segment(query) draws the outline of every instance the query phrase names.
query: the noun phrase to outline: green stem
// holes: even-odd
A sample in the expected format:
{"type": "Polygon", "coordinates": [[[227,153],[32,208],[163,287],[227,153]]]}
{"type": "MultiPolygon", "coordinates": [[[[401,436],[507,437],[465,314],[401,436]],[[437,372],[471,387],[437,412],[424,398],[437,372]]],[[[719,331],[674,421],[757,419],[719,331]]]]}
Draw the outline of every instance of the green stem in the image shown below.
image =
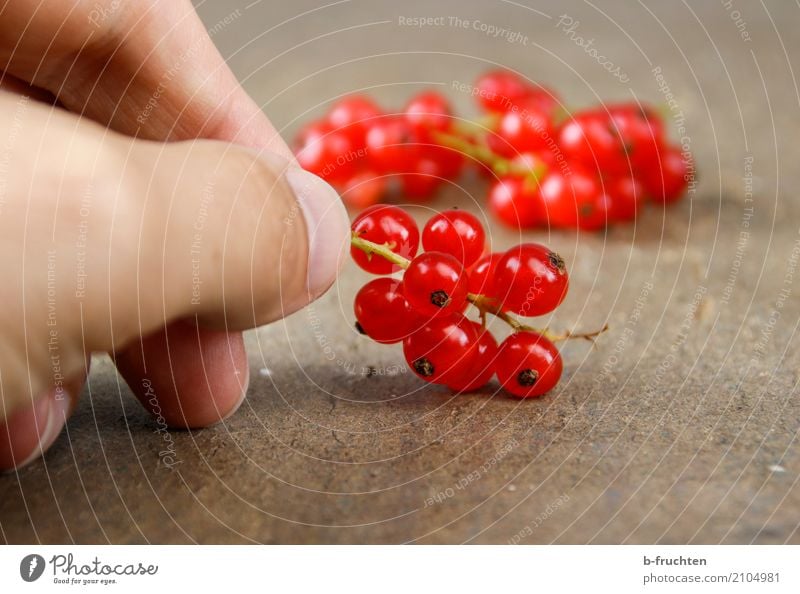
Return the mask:
{"type": "MultiPolygon", "coordinates": [[[[481,140],[470,141],[461,136],[439,131],[434,131],[432,136],[436,143],[460,152],[476,160],[490,168],[496,175],[501,176],[512,175],[526,178],[533,183],[537,183],[547,172],[546,166],[541,163],[532,168],[523,163],[512,161],[494,152],[481,140]]],[[[486,132],[483,128],[475,125],[482,132],[486,132]]],[[[463,122],[460,127],[464,126],[463,122]]]]}
{"type": "Polygon", "coordinates": [[[382,245],[360,238],[355,232],[351,232],[351,245],[363,251],[370,256],[374,255],[378,255],[403,269],[407,268],[410,262],[409,260],[392,251],[393,245],[387,244],[382,245]]]}
{"type": "Polygon", "coordinates": [[[475,120],[459,119],[454,120],[452,125],[455,132],[471,138],[476,139],[485,137],[487,133],[495,128],[500,118],[499,114],[489,113],[475,120]]]}

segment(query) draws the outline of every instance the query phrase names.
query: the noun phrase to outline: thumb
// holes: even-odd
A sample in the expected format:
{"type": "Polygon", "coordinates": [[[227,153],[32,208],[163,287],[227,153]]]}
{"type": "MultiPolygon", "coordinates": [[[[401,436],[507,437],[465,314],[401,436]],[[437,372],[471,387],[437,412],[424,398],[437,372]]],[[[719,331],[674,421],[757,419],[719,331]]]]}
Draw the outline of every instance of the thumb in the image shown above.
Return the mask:
{"type": "Polygon", "coordinates": [[[197,316],[202,324],[230,329],[244,329],[274,321],[296,311],[324,293],[332,285],[344,261],[349,241],[349,220],[337,193],[330,185],[276,153],[249,149],[216,141],[200,140],[164,145],[142,141],[136,160],[137,178],[147,183],[144,212],[146,233],[157,262],[148,265],[161,273],[167,318],[197,316]],[[140,172],[151,172],[148,180],[140,172]]]}
{"type": "Polygon", "coordinates": [[[323,293],[334,281],[346,252],[348,229],[347,215],[335,191],[323,181],[296,168],[278,154],[260,153],[214,140],[166,144],[127,138],[58,110],[32,104],[7,93],[0,93],[0,124],[13,132],[13,165],[7,175],[0,229],[0,273],[6,282],[0,285],[0,328],[0,421],[33,402],[55,384],[54,375],[70,378],[84,372],[86,351],[115,351],[179,318],[191,317],[209,325],[238,329],[266,323],[295,311],[323,293]]]}

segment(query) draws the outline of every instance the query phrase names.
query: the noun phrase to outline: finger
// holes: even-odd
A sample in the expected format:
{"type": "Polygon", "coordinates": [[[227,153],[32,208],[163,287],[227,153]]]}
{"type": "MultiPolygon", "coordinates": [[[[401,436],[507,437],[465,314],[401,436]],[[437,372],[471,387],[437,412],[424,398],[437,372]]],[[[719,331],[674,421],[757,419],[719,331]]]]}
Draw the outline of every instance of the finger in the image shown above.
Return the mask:
{"type": "MultiPolygon", "coordinates": [[[[349,220],[338,195],[329,184],[273,153],[255,151],[215,141],[197,141],[163,145],[138,141],[132,155],[134,193],[141,193],[145,200],[144,224],[148,245],[141,244],[152,260],[147,264],[161,279],[165,312],[176,312],[182,317],[198,317],[203,326],[229,330],[250,328],[276,320],[296,311],[320,296],[332,285],[342,265],[349,241],[349,220]]],[[[138,297],[146,302],[149,290],[138,297]]]]}
{"type": "Polygon", "coordinates": [[[10,92],[18,95],[25,96],[44,103],[55,104],[56,100],[52,94],[40,88],[32,86],[25,82],[15,77],[0,71],[0,90],[10,92]]]}
{"type": "MultiPolygon", "coordinates": [[[[110,139],[103,143],[103,130],[95,125],[85,123],[61,110],[40,104],[24,96],[0,91],[0,133],[4,138],[2,215],[0,219],[0,273],[5,281],[0,286],[0,387],[0,422],[26,408],[28,417],[19,417],[11,427],[34,420],[41,433],[43,418],[33,413],[33,402],[68,378],[84,374],[86,367],[86,348],[92,349],[91,341],[84,342],[82,322],[84,305],[89,306],[81,272],[88,269],[101,282],[110,280],[107,273],[110,252],[124,251],[125,237],[111,241],[114,230],[122,231],[113,221],[115,190],[119,188],[119,170],[108,176],[103,173],[108,167],[118,170],[126,149],[124,143],[110,139]],[[101,188],[99,193],[108,203],[92,204],[93,187],[101,188]],[[86,245],[94,247],[90,255],[86,245]]],[[[95,287],[91,297],[99,303],[108,299],[101,287],[95,287]]],[[[20,459],[20,449],[15,445],[11,451],[20,459]]]]}
{"type": "Polygon", "coordinates": [[[13,131],[15,161],[8,174],[6,201],[0,221],[1,272],[5,281],[1,286],[0,380],[4,402],[10,398],[20,405],[52,384],[55,348],[59,372],[68,377],[83,370],[85,350],[118,351],[175,320],[191,317],[217,329],[243,329],[266,323],[295,311],[324,292],[333,283],[347,249],[349,227],[346,213],[335,191],[321,179],[296,168],[279,156],[212,141],[162,144],[123,138],[62,111],[0,93],[0,123],[13,131]]]}
{"type": "Polygon", "coordinates": [[[0,427],[0,469],[5,470],[23,466],[41,455],[43,444],[49,445],[55,438],[63,425],[57,426],[59,414],[56,407],[65,400],[56,401],[54,397],[54,391],[52,390],[31,404],[26,409],[15,411],[0,427]]]}
{"type": "MultiPolygon", "coordinates": [[[[169,215],[151,217],[164,225],[149,234],[161,238],[169,310],[196,316],[205,324],[220,329],[242,329],[264,324],[292,313],[326,291],[336,278],[347,245],[348,221],[338,196],[321,179],[293,167],[277,155],[261,155],[218,143],[174,144],[165,149],[151,145],[149,157],[142,157],[141,170],[153,171],[159,188],[167,188],[170,195],[153,195],[151,204],[166,205],[169,215]]],[[[242,335],[198,329],[193,322],[181,322],[133,343],[116,355],[117,366],[138,398],[157,417],[163,417],[170,426],[201,427],[219,421],[234,412],[243,400],[249,377],[242,335]]]]}
{"type": "Polygon", "coordinates": [[[0,471],[23,467],[40,457],[53,443],[61,432],[75,405],[85,380],[85,375],[81,375],[61,386],[50,389],[32,402],[25,408],[19,409],[0,423],[0,471]]]}
{"type": "MultiPolygon", "coordinates": [[[[212,43],[188,1],[164,3],[138,2],[136,12],[103,1],[79,4],[54,2],[46,19],[31,18],[22,9],[0,24],[0,36],[8,40],[5,52],[13,45],[8,67],[27,80],[40,82],[58,96],[66,107],[125,133],[158,140],[204,137],[221,139],[272,150],[292,159],[292,153],[254,102],[245,94],[212,43]]],[[[240,374],[248,375],[242,336],[214,332],[201,328],[185,341],[177,328],[152,334],[142,343],[117,353],[116,360],[123,376],[140,399],[146,402],[150,399],[143,389],[144,381],[150,381],[164,402],[184,402],[182,410],[190,427],[198,424],[191,412],[197,409],[207,419],[205,411],[236,407],[241,400],[240,374]],[[205,377],[204,390],[195,390],[196,377],[205,377]],[[228,353],[219,361],[210,360],[211,353],[228,353]],[[197,356],[205,351],[202,361],[197,356]]]]}
{"type": "Polygon", "coordinates": [[[21,0],[5,4],[0,22],[0,68],[29,83],[49,91],[69,110],[84,115],[123,133],[158,140],[178,140],[201,137],[222,139],[253,147],[266,148],[292,159],[291,152],[260,109],[244,91],[215,47],[189,0],[143,0],[136,2],[121,2],[114,0],[49,1],[45,10],[39,1],[21,0]]]}
{"type": "MultiPolygon", "coordinates": [[[[266,146],[289,157],[291,153],[258,108],[245,94],[214,47],[189,3],[138,3],[135,16],[126,10],[112,10],[103,2],[70,4],[67,12],[63,3],[56,3],[48,19],[26,19],[26,15],[4,21],[14,43],[17,72],[28,79],[40,81],[58,95],[66,106],[127,133],[158,139],[176,139],[202,136],[219,138],[259,147],[266,146]],[[22,30],[30,32],[24,39],[15,39],[13,35],[22,30]],[[97,28],[88,30],[84,25],[87,17],[97,28]],[[48,39],[48,48],[35,45],[42,39],[48,39]],[[58,31],[46,29],[53,23],[58,24],[58,31]]],[[[193,389],[192,378],[206,376],[207,394],[213,394],[218,402],[209,397],[206,408],[237,400],[240,396],[238,378],[222,374],[226,368],[246,371],[247,364],[243,349],[233,348],[232,343],[243,344],[240,336],[226,337],[201,328],[196,339],[185,344],[176,331],[168,341],[166,332],[150,336],[140,350],[137,345],[117,356],[124,375],[133,390],[141,395],[141,387],[147,372],[154,377],[164,377],[165,383],[157,387],[160,394],[174,392],[193,396],[192,403],[207,397],[193,389]],[[242,352],[238,363],[227,357],[216,366],[218,373],[204,373],[196,355],[207,340],[206,351],[242,352]],[[182,363],[166,366],[166,360],[182,363]],[[170,357],[164,357],[167,343],[170,357]],[[156,373],[163,366],[168,373],[156,373]]]]}
{"type": "Polygon", "coordinates": [[[244,399],[249,381],[246,351],[241,333],[229,333],[225,331],[203,330],[191,321],[185,320],[170,324],[166,328],[135,342],[115,358],[118,369],[126,377],[135,377],[139,381],[131,382],[131,389],[146,409],[157,419],[173,427],[199,428],[211,425],[233,414],[239,407],[244,399]]]}

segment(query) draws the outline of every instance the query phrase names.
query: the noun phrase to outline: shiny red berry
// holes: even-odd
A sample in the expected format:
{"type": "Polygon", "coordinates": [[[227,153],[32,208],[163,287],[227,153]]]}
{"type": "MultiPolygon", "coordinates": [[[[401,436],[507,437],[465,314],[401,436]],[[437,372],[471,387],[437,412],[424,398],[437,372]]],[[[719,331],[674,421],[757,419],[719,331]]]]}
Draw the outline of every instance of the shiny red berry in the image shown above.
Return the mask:
{"type": "Polygon", "coordinates": [[[412,136],[407,123],[402,117],[394,116],[385,116],[372,121],[366,134],[366,152],[367,160],[374,169],[381,173],[397,173],[410,171],[418,148],[412,136]]]}
{"type": "Polygon", "coordinates": [[[543,178],[539,191],[545,220],[551,225],[556,227],[573,228],[578,227],[583,219],[587,219],[595,213],[595,209],[602,192],[600,184],[597,178],[578,166],[572,166],[568,175],[558,170],[554,170],[543,178]]]}
{"type": "Polygon", "coordinates": [[[616,221],[626,221],[633,220],[637,215],[642,205],[644,198],[644,190],[640,182],[632,176],[621,176],[605,182],[605,193],[610,203],[609,208],[609,218],[616,221]]]}
{"type": "Polygon", "coordinates": [[[404,196],[412,199],[418,202],[423,202],[433,197],[436,191],[444,181],[439,163],[429,158],[420,157],[411,165],[411,169],[400,176],[402,191],[404,196]]]}
{"type": "Polygon", "coordinates": [[[461,314],[454,314],[443,317],[438,317],[425,324],[421,329],[404,339],[403,344],[404,355],[409,366],[415,374],[427,382],[444,384],[462,378],[463,368],[471,366],[478,352],[474,347],[478,340],[473,324],[461,314]]]}
{"type": "Polygon", "coordinates": [[[475,83],[476,95],[478,101],[481,106],[490,111],[503,112],[509,109],[521,99],[532,92],[533,86],[518,75],[508,70],[491,70],[481,75],[475,83]]]}
{"type": "Polygon", "coordinates": [[[523,99],[515,108],[504,113],[501,117],[496,128],[496,136],[489,136],[490,140],[498,137],[501,141],[489,142],[492,149],[507,157],[512,157],[520,153],[546,150],[555,143],[555,135],[550,116],[535,104],[523,99]]]}
{"type": "Polygon", "coordinates": [[[654,201],[660,203],[669,203],[680,199],[688,187],[688,164],[679,147],[665,147],[661,152],[659,164],[655,167],[642,171],[639,177],[646,193],[654,201]]]}
{"type": "Polygon", "coordinates": [[[420,158],[429,159],[437,164],[439,174],[442,178],[449,179],[455,179],[460,172],[464,164],[464,155],[458,151],[447,147],[433,144],[423,144],[419,146],[420,158]]]}
{"type": "Polygon", "coordinates": [[[568,288],[568,277],[564,261],[559,255],[543,245],[532,243],[523,243],[512,248],[506,252],[497,264],[494,280],[494,291],[503,304],[504,309],[528,317],[543,315],[553,311],[565,298],[568,288]]]}
{"type": "Polygon", "coordinates": [[[387,177],[381,176],[370,170],[363,170],[349,179],[343,184],[338,184],[337,187],[345,204],[356,209],[362,210],[381,201],[387,189],[387,177]]]}
{"type": "Polygon", "coordinates": [[[480,324],[470,321],[478,337],[477,341],[472,348],[475,352],[474,357],[469,361],[469,365],[459,365],[456,371],[448,381],[448,387],[455,392],[462,393],[472,392],[478,390],[486,385],[494,375],[497,362],[498,348],[497,342],[489,330],[483,328],[480,324]]]}
{"type": "MultiPolygon", "coordinates": [[[[416,224],[412,217],[399,207],[388,205],[374,205],[357,216],[351,227],[354,233],[359,237],[381,245],[388,245],[392,251],[408,259],[414,258],[419,246],[419,232],[416,224]]],[[[350,249],[352,257],[360,267],[369,272],[376,274],[388,274],[400,270],[397,266],[382,257],[368,254],[354,246],[350,249]]]]}
{"type": "Polygon", "coordinates": [[[368,97],[361,95],[352,95],[336,102],[328,113],[327,120],[333,129],[341,131],[346,134],[357,149],[364,148],[366,133],[372,123],[381,113],[380,108],[368,97]]]}
{"type": "Polygon", "coordinates": [[[433,216],[424,227],[422,233],[422,244],[425,250],[442,252],[452,255],[466,267],[470,266],[482,256],[485,247],[486,235],[480,220],[469,212],[454,209],[445,211],[433,216]]]}
{"type": "Polygon", "coordinates": [[[601,229],[605,227],[611,222],[610,215],[611,200],[602,190],[599,180],[596,184],[597,188],[592,194],[588,195],[581,201],[576,201],[577,221],[577,227],[583,230],[592,231],[601,229]]]}
{"type": "Polygon", "coordinates": [[[561,101],[558,95],[552,90],[542,86],[537,85],[532,92],[523,98],[522,102],[535,107],[552,118],[558,111],[561,101]]]}
{"type": "Polygon", "coordinates": [[[623,103],[606,106],[612,123],[618,132],[623,144],[624,150],[630,158],[634,168],[638,169],[657,166],[660,151],[664,141],[663,123],[654,110],[646,106],[635,103],[623,103]]]}
{"type": "Polygon", "coordinates": [[[494,288],[494,277],[497,265],[504,255],[503,253],[495,252],[486,255],[479,259],[468,271],[469,279],[468,288],[469,292],[477,295],[481,295],[492,298],[496,296],[494,288]]]}
{"type": "Polygon", "coordinates": [[[501,343],[497,357],[496,372],[501,385],[513,395],[524,398],[541,396],[552,389],[559,382],[563,369],[562,359],[557,349],[550,340],[533,332],[516,332],[501,343]]]}
{"type": "Polygon", "coordinates": [[[517,176],[505,176],[494,182],[489,189],[489,207],[492,213],[503,223],[514,229],[527,229],[541,224],[547,221],[544,209],[544,205],[539,190],[539,183],[517,176]]]}
{"type": "Polygon", "coordinates": [[[344,182],[351,177],[356,171],[359,158],[349,137],[344,132],[333,130],[326,122],[317,122],[306,127],[298,136],[298,148],[296,152],[297,161],[301,167],[321,177],[331,183],[344,182]]]}
{"type": "Polygon", "coordinates": [[[424,321],[409,305],[402,292],[401,281],[388,277],[382,277],[373,280],[363,286],[357,294],[354,301],[354,310],[358,329],[377,342],[387,344],[399,342],[420,328],[424,321]]]}
{"type": "Polygon", "coordinates": [[[405,120],[413,133],[419,138],[425,140],[429,139],[435,141],[431,134],[436,131],[446,131],[450,126],[452,121],[451,110],[448,100],[440,93],[433,91],[426,91],[418,94],[411,99],[404,109],[405,120]]]}
{"type": "Polygon", "coordinates": [[[463,311],[466,305],[468,279],[463,266],[456,258],[446,253],[429,251],[421,254],[412,260],[403,277],[404,293],[411,306],[420,313],[429,317],[441,314],[459,313],[463,311]]]}
{"type": "Polygon", "coordinates": [[[592,110],[579,113],[563,123],[558,134],[559,147],[568,160],[581,165],[598,175],[630,172],[630,165],[626,148],[617,128],[610,119],[607,113],[599,110],[592,110]]]}

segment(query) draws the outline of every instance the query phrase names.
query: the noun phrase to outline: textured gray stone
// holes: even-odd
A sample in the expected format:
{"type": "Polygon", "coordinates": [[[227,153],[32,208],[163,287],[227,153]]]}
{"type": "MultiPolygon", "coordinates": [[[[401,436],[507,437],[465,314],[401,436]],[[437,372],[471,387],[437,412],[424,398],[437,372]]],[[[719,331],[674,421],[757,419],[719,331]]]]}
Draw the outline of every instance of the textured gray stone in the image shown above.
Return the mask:
{"type": "MultiPolygon", "coordinates": [[[[353,2],[322,9],[258,34],[315,4],[307,1],[247,5],[230,0],[202,4],[201,13],[236,73],[281,129],[290,133],[341,93],[370,86],[382,102],[399,106],[421,84],[443,83],[462,111],[470,112],[470,98],[451,87],[495,63],[512,66],[563,91],[567,103],[581,106],[599,97],[625,99],[632,92],[657,103],[664,100],[652,71],[659,66],[683,116],[701,178],[694,195],[668,211],[650,208],[634,226],[615,227],[606,233],[532,232],[523,237],[546,242],[561,252],[571,269],[571,294],[550,322],[554,327],[612,328],[595,346],[575,342],[564,347],[565,377],[557,389],[542,400],[520,402],[496,391],[456,397],[417,381],[404,367],[400,348],[377,346],[352,331],[351,297],[367,277],[350,264],[333,290],[310,309],[250,335],[252,377],[249,397],[239,413],[220,426],[200,431],[170,433],[180,463],[171,470],[159,465],[161,436],[104,359],[98,360],[80,407],[44,461],[0,480],[0,539],[7,542],[304,543],[507,543],[800,543],[798,351],[798,229],[798,92],[793,70],[800,56],[796,5],[781,2],[737,3],[749,42],[721,2],[663,3],[534,3],[541,14],[510,3],[403,2],[404,16],[455,15],[521,32],[528,44],[447,26],[418,29],[398,25],[397,2],[353,2]],[[556,23],[562,13],[581,23],[575,30],[631,78],[627,85],[608,73],[556,23]],[[225,27],[214,26],[238,7],[242,14],[225,27]],[[752,179],[746,182],[745,160],[752,157],[752,179]],[[736,251],[742,231],[748,240],[736,251]]],[[[414,213],[456,205],[480,213],[485,186],[469,178],[414,213]]],[[[491,225],[492,242],[498,249],[519,241],[519,234],[491,225]]]]}

